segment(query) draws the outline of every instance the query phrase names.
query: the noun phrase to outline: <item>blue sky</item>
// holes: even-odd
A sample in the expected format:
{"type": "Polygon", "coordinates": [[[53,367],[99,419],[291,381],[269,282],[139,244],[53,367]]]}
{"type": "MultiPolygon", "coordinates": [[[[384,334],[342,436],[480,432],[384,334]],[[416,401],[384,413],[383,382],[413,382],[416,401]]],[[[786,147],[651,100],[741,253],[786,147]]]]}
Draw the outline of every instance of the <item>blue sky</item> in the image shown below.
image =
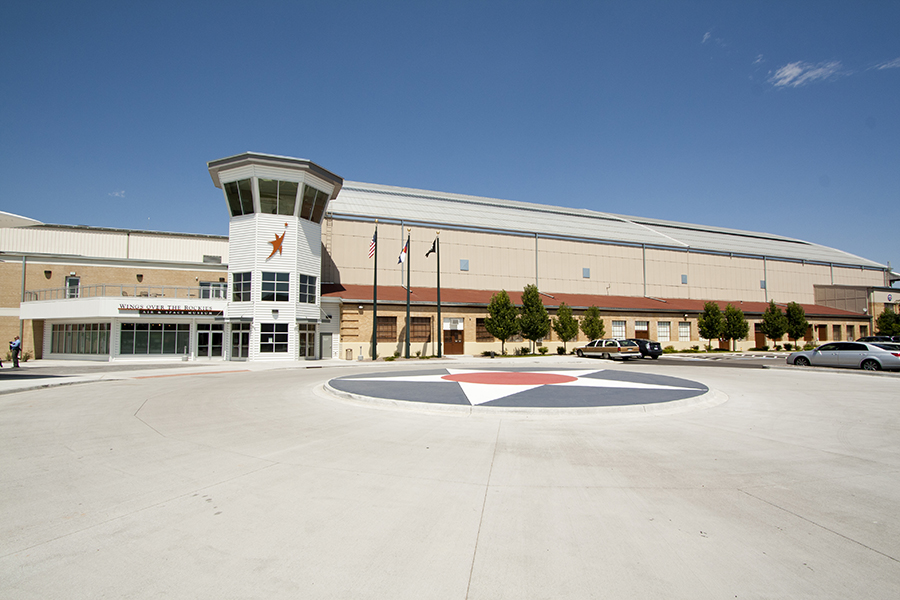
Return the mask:
{"type": "Polygon", "coordinates": [[[0,209],[51,223],[226,234],[227,214],[222,194],[210,181],[205,162],[248,151],[308,158],[346,179],[551,204],[781,234],[817,242],[900,268],[900,2],[266,2],[36,2],[4,3],[0,61],[0,170],[4,183],[0,209]]]}

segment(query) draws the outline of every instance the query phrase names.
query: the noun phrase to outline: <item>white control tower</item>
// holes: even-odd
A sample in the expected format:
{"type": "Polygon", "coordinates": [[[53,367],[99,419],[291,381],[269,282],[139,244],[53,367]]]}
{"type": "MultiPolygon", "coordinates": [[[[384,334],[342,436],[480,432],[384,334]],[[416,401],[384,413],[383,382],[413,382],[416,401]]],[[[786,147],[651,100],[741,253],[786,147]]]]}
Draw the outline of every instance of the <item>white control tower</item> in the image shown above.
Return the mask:
{"type": "Polygon", "coordinates": [[[300,360],[321,357],[317,345],[317,326],[324,318],[320,300],[321,248],[321,224],[329,201],[337,195],[343,183],[341,178],[308,160],[255,153],[245,153],[207,163],[214,185],[223,190],[230,217],[229,232],[229,279],[228,302],[225,314],[230,340],[228,357],[232,360],[300,360]]]}

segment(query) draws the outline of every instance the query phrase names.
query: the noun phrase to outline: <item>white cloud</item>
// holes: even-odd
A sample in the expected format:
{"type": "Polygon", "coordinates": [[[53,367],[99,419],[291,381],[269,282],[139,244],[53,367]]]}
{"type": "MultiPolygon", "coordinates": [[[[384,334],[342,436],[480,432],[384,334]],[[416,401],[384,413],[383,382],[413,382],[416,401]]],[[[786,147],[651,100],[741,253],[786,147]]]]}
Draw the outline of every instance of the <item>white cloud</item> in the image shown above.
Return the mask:
{"type": "Polygon", "coordinates": [[[763,54],[759,54],[755,59],[752,64],[755,65],[760,64],[765,61],[764,60],[763,54]]]}
{"type": "Polygon", "coordinates": [[[711,36],[711,32],[709,31],[707,31],[704,35],[702,40],[701,43],[702,44],[706,43],[710,38],[711,36]]]}
{"type": "Polygon", "coordinates": [[[790,63],[778,69],[768,80],[774,87],[799,87],[817,81],[848,74],[842,71],[842,65],[840,61],[835,61],[812,64],[799,61],[790,63]]]}
{"type": "Polygon", "coordinates": [[[878,64],[870,68],[873,69],[881,70],[895,68],[900,68],[900,57],[896,58],[896,59],[878,64]]]}
{"type": "Polygon", "coordinates": [[[118,190],[120,191],[115,191],[108,194],[109,196],[113,197],[124,198],[125,196],[125,191],[123,190],[118,190]]]}

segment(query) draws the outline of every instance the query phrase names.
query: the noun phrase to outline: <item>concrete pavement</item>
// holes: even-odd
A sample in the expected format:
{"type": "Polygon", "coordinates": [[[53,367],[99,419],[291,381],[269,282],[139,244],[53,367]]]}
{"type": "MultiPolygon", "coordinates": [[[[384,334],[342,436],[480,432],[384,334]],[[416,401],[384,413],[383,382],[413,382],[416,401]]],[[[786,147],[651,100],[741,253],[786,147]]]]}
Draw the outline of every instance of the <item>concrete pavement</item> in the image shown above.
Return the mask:
{"type": "MultiPolygon", "coordinates": [[[[264,367],[227,373],[205,366],[144,373],[168,376],[138,379],[133,375],[97,384],[55,387],[0,395],[0,587],[9,598],[471,598],[894,598],[900,586],[900,525],[894,515],[900,502],[900,411],[898,379],[851,372],[708,368],[647,362],[603,367],[692,379],[729,398],[725,403],[670,415],[645,414],[564,416],[419,413],[351,403],[321,393],[323,382],[337,375],[412,369],[414,362],[315,369],[264,367]]],[[[568,367],[598,362],[568,357],[533,360],[535,364],[568,367]]],[[[480,358],[457,362],[484,365],[480,358]]]]}

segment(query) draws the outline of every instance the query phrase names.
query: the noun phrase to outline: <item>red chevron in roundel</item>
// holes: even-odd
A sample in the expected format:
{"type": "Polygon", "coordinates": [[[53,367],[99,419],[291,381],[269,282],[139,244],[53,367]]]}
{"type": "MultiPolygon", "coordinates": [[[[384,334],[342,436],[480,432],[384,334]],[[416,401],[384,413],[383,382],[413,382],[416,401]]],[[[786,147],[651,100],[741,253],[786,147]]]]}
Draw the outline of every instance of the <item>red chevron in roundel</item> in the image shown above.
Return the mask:
{"type": "Polygon", "coordinates": [[[440,377],[445,380],[466,383],[489,385],[546,385],[575,382],[579,379],[573,376],[546,372],[506,372],[496,371],[494,372],[473,372],[449,374],[440,377]]]}

